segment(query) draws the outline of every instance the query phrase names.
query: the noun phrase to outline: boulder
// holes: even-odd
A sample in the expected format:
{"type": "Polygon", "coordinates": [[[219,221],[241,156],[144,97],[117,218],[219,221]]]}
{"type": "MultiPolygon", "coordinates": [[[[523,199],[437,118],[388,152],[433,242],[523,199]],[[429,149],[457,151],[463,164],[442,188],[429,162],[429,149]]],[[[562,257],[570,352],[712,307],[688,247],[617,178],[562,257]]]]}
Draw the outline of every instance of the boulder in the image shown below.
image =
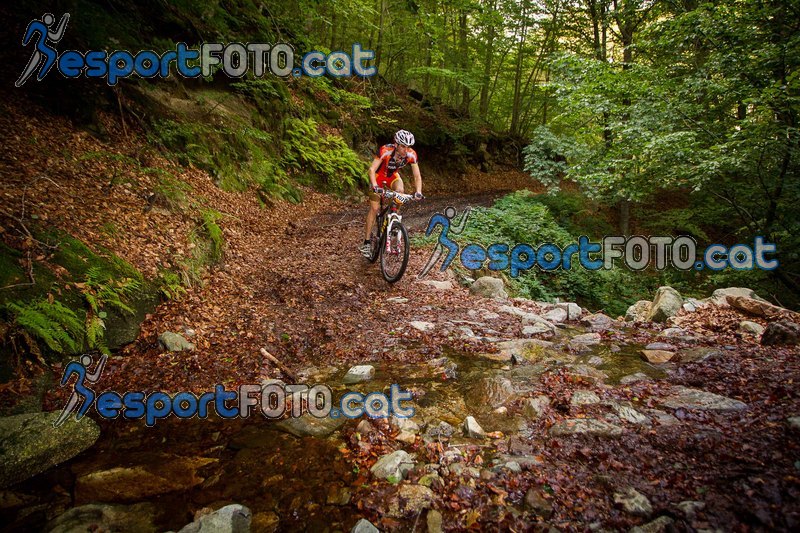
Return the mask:
{"type": "Polygon", "coordinates": [[[178,491],[184,491],[201,484],[206,479],[197,473],[200,468],[218,460],[206,457],[184,457],[168,454],[154,454],[144,451],[141,455],[126,458],[125,466],[93,468],[85,473],[78,473],[75,483],[75,500],[79,502],[133,502],[178,491]]]}
{"type": "Polygon", "coordinates": [[[182,528],[178,533],[249,533],[252,518],[252,514],[249,508],[238,504],[231,504],[211,513],[201,516],[196,520],[182,528]]]}
{"type": "Polygon", "coordinates": [[[188,341],[181,335],[167,330],[158,337],[158,342],[162,349],[170,352],[189,351],[194,350],[195,346],[194,344],[188,341]]]}
{"type": "Polygon", "coordinates": [[[407,514],[412,516],[417,515],[423,510],[431,508],[434,497],[433,491],[428,487],[421,485],[405,485],[401,485],[395,497],[390,499],[387,511],[387,516],[394,517],[401,517],[407,514]]]}
{"type": "Polygon", "coordinates": [[[157,511],[152,503],[139,503],[132,505],[108,504],[89,504],[72,508],[55,518],[47,524],[44,530],[50,533],[68,533],[88,531],[132,531],[144,533],[155,533],[161,530],[152,523],[157,511]]]}
{"type": "Polygon", "coordinates": [[[407,474],[414,466],[413,458],[409,454],[403,450],[398,450],[389,454],[382,456],[370,469],[373,475],[378,478],[385,479],[392,478],[397,481],[405,478],[407,474]]]}
{"type": "Polygon", "coordinates": [[[575,303],[568,302],[566,303],[560,303],[556,304],[556,307],[565,310],[567,313],[567,320],[576,320],[580,318],[582,314],[582,310],[580,306],[575,303]]]}
{"type": "Polygon", "coordinates": [[[350,533],[381,533],[372,523],[367,520],[362,518],[357,522],[351,530],[350,533]]]}
{"type": "Polygon", "coordinates": [[[594,332],[601,332],[612,328],[616,326],[616,322],[608,316],[602,313],[594,313],[581,318],[580,323],[594,332]]]}
{"type": "Polygon", "coordinates": [[[715,303],[727,303],[727,297],[743,297],[757,300],[766,301],[761,298],[752,290],[748,288],[732,287],[717,289],[712,293],[712,295],[709,299],[715,303]]]}
{"type": "Polygon", "coordinates": [[[443,518],[441,513],[434,509],[428,511],[426,519],[428,533],[443,533],[443,518]]]}
{"type": "Polygon", "coordinates": [[[570,343],[589,346],[590,345],[595,345],[600,343],[602,338],[599,333],[586,333],[573,337],[570,341],[570,343]]]}
{"type": "Polygon", "coordinates": [[[468,416],[464,421],[462,427],[464,435],[469,438],[481,439],[485,438],[486,434],[482,427],[478,423],[473,416],[468,416]]]}
{"type": "Polygon", "coordinates": [[[761,338],[761,344],[765,346],[782,345],[796,345],[800,343],[800,324],[786,320],[779,320],[781,321],[772,322],[768,324],[761,338]]]}
{"type": "Polygon", "coordinates": [[[501,299],[504,300],[508,299],[508,294],[506,293],[502,279],[486,276],[484,276],[477,279],[470,287],[470,293],[476,296],[487,298],[501,299]]]}
{"type": "Polygon", "coordinates": [[[71,417],[57,428],[53,427],[61,412],[41,412],[23,414],[0,418],[0,489],[27,479],[72,458],[93,445],[100,435],[100,428],[91,418],[84,417],[78,422],[71,417]]]}
{"type": "Polygon", "coordinates": [[[524,402],[522,407],[524,416],[525,416],[531,419],[535,419],[541,417],[547,410],[550,404],[550,398],[544,395],[541,395],[534,398],[527,398],[524,402]]]}
{"type": "Polygon", "coordinates": [[[745,321],[740,322],[738,329],[740,333],[751,335],[758,337],[762,335],[765,329],[763,326],[755,322],[745,320],[745,321]]]}
{"type": "Polygon", "coordinates": [[[675,316],[682,307],[683,303],[683,299],[679,293],[671,287],[667,286],[662,286],[656,292],[650,310],[647,316],[647,321],[660,322],[664,322],[670,317],[675,316]]]}
{"type": "Polygon", "coordinates": [[[574,406],[589,405],[596,404],[600,403],[600,398],[595,392],[587,390],[577,390],[573,392],[570,402],[570,405],[574,406]]]}
{"type": "Polygon", "coordinates": [[[435,324],[425,321],[413,321],[409,323],[411,327],[420,331],[425,332],[429,331],[435,328],[435,324]]]}
{"type": "Polygon", "coordinates": [[[624,319],[627,322],[647,322],[652,302],[645,300],[639,300],[627,309],[624,319]]]}
{"type": "Polygon", "coordinates": [[[371,365],[358,365],[350,368],[343,379],[343,384],[352,384],[371,380],[375,374],[375,368],[371,365]]]}
{"type": "Polygon", "coordinates": [[[780,318],[789,318],[799,315],[789,310],[762,300],[758,300],[741,296],[728,296],[727,300],[730,306],[746,313],[755,316],[773,320],[780,318]]]}
{"type": "Polygon", "coordinates": [[[606,437],[617,437],[622,435],[623,429],[617,426],[601,420],[586,418],[580,418],[576,419],[566,419],[558,422],[549,429],[552,436],[568,436],[585,434],[606,437]]]}
{"type": "Polygon", "coordinates": [[[562,323],[568,319],[568,311],[561,308],[556,307],[547,312],[542,315],[542,318],[552,323],[562,323]]]}
{"type": "Polygon", "coordinates": [[[656,519],[643,525],[633,527],[629,531],[629,533],[663,533],[674,530],[673,529],[674,520],[668,516],[661,516],[656,519]]]}
{"type": "Polygon", "coordinates": [[[689,409],[719,411],[730,411],[743,410],[748,408],[747,404],[737,400],[702,390],[679,386],[672,388],[672,393],[661,401],[662,405],[675,409],[689,409]]]}
{"type": "Polygon", "coordinates": [[[675,352],[671,351],[663,350],[643,349],[645,350],[641,350],[642,358],[647,361],[653,364],[662,364],[668,362],[675,356],[675,352]]]}
{"type": "Polygon", "coordinates": [[[613,497],[615,504],[619,505],[626,512],[638,516],[647,517],[651,515],[653,511],[652,506],[647,497],[640,493],[634,487],[629,487],[627,490],[614,493],[613,497]]]}

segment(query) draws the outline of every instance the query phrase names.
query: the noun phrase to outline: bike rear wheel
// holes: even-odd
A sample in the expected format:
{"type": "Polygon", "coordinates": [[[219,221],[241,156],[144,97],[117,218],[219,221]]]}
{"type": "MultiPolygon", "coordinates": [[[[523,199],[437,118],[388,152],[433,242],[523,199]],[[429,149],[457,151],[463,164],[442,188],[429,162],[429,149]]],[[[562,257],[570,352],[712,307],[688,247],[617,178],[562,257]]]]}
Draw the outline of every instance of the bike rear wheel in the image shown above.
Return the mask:
{"type": "Polygon", "coordinates": [[[379,249],[381,256],[380,264],[382,273],[385,280],[390,283],[397,282],[403,275],[406,269],[409,257],[409,244],[407,230],[401,223],[395,223],[392,228],[391,234],[385,234],[379,249]],[[386,242],[389,241],[389,251],[386,250],[386,242]]]}

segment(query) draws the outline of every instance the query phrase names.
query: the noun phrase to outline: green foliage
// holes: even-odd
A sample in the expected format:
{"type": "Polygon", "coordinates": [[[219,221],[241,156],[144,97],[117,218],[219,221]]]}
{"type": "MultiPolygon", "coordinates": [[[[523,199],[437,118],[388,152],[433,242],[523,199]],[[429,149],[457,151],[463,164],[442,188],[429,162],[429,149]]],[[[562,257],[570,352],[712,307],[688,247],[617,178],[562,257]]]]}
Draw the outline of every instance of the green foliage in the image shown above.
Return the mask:
{"type": "Polygon", "coordinates": [[[5,309],[11,314],[11,322],[21,328],[29,334],[45,343],[49,349],[60,354],[79,350],[83,341],[84,329],[82,321],[75,312],[58,301],[42,299],[30,302],[10,302],[5,305],[5,309]]]}
{"type": "Polygon", "coordinates": [[[314,182],[320,182],[330,190],[340,192],[353,189],[366,178],[367,165],[347,145],[341,137],[322,134],[318,131],[316,122],[312,119],[302,119],[291,117],[286,120],[285,127],[286,131],[283,146],[285,164],[302,172],[314,182]]]}
{"type": "Polygon", "coordinates": [[[170,176],[162,178],[153,189],[156,195],[156,201],[172,209],[178,209],[184,207],[187,202],[187,194],[191,192],[192,188],[188,183],[170,176]]]}
{"type": "Polygon", "coordinates": [[[159,274],[159,291],[163,296],[169,300],[178,300],[182,297],[187,294],[186,288],[184,286],[182,278],[179,274],[169,270],[161,270],[159,274]]]}
{"type": "Polygon", "coordinates": [[[108,309],[114,309],[123,313],[134,314],[134,310],[127,304],[126,300],[142,289],[142,281],[134,278],[127,278],[115,280],[100,268],[93,267],[88,270],[85,282],[77,285],[90,309],[86,312],[85,331],[88,347],[108,353],[108,349],[104,343],[105,329],[105,321],[108,309]]]}
{"type": "Polygon", "coordinates": [[[216,263],[222,258],[224,250],[224,236],[220,227],[217,223],[223,216],[221,213],[213,209],[207,209],[202,212],[202,227],[210,243],[208,256],[212,263],[216,263]]]}

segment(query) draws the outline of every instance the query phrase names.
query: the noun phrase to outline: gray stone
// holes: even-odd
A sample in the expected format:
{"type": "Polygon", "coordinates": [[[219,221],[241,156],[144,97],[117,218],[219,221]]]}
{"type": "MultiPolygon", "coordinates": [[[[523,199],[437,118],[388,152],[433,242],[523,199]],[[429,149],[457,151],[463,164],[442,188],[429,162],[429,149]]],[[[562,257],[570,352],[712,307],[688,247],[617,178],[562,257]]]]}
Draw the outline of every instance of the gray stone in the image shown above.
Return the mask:
{"type": "Polygon", "coordinates": [[[800,416],[793,416],[795,417],[791,417],[787,418],[787,421],[789,428],[795,431],[800,431],[800,416]]]}
{"type": "Polygon", "coordinates": [[[44,530],[50,533],[70,533],[90,531],[132,531],[144,533],[155,533],[161,530],[153,524],[153,519],[156,514],[155,506],[150,503],[139,503],[134,505],[104,504],[90,504],[72,508],[57,517],[47,524],[44,530]]]}
{"type": "Polygon", "coordinates": [[[573,392],[570,402],[571,406],[591,405],[600,403],[600,399],[598,395],[592,391],[584,390],[577,390],[573,392]]]}
{"type": "Polygon", "coordinates": [[[797,345],[800,341],[800,326],[796,323],[786,320],[779,320],[768,324],[761,338],[761,344],[765,346],[780,345],[797,345]]]}
{"type": "Polygon", "coordinates": [[[685,350],[679,352],[676,358],[678,360],[682,363],[695,362],[702,362],[715,357],[720,357],[724,356],[723,352],[718,349],[706,347],[699,347],[685,350]]]}
{"type": "Polygon", "coordinates": [[[425,321],[413,321],[408,324],[413,328],[423,332],[429,331],[435,328],[435,324],[425,321]]]}
{"type": "Polygon", "coordinates": [[[639,300],[627,309],[624,319],[627,322],[647,322],[652,302],[647,300],[639,300]]]}
{"type": "Polygon", "coordinates": [[[488,298],[500,299],[504,300],[508,299],[508,295],[504,288],[504,284],[502,279],[486,276],[484,276],[477,279],[470,287],[470,293],[476,296],[488,298]]]}
{"type": "Polygon", "coordinates": [[[613,497],[615,504],[620,505],[625,512],[638,516],[647,517],[651,515],[653,511],[652,506],[647,497],[640,493],[635,488],[631,487],[624,491],[615,493],[613,497]]]}
{"type": "Polygon", "coordinates": [[[755,322],[745,320],[740,323],[738,328],[739,332],[759,337],[764,333],[765,328],[759,324],[755,322]]]}
{"type": "Polygon", "coordinates": [[[637,382],[644,381],[651,381],[650,377],[643,373],[634,373],[636,374],[627,375],[621,378],[619,382],[622,385],[629,385],[637,382]]]}
{"type": "Polygon", "coordinates": [[[441,281],[427,280],[421,282],[422,284],[430,287],[437,290],[448,290],[453,289],[453,285],[451,281],[441,281]]]}
{"type": "Polygon", "coordinates": [[[650,522],[640,526],[636,526],[630,529],[628,533],[662,533],[671,530],[674,520],[667,516],[662,516],[650,522]]]}
{"type": "Polygon", "coordinates": [[[633,424],[640,425],[650,425],[651,423],[648,417],[639,412],[631,406],[622,403],[612,402],[611,405],[620,420],[633,424]]]}
{"type": "Polygon", "coordinates": [[[391,424],[401,431],[408,431],[414,433],[419,432],[420,428],[417,422],[412,418],[407,418],[397,417],[396,415],[392,415],[391,420],[391,424]]]}
{"type": "Polygon", "coordinates": [[[195,345],[186,340],[184,337],[176,333],[167,331],[161,334],[158,338],[159,345],[164,349],[171,352],[186,351],[194,350],[195,345]]]}
{"type": "Polygon", "coordinates": [[[247,507],[237,504],[232,504],[206,515],[202,516],[197,520],[183,527],[178,533],[249,533],[252,516],[251,512],[247,507]]]}
{"type": "Polygon", "coordinates": [[[643,411],[648,415],[654,420],[656,421],[658,425],[667,427],[672,426],[679,425],[680,421],[675,417],[663,411],[656,409],[644,409],[643,411]]]}
{"type": "Polygon", "coordinates": [[[686,517],[689,520],[694,520],[696,516],[696,512],[705,508],[705,503],[701,501],[695,501],[687,500],[679,503],[675,505],[686,517]]]}
{"type": "Polygon", "coordinates": [[[93,445],[100,435],[100,428],[91,418],[84,417],[78,422],[72,416],[57,428],[53,427],[54,422],[59,418],[60,412],[40,412],[23,414],[0,418],[0,488],[6,487],[34,476],[77,455],[93,445]]]}
{"type": "Polygon", "coordinates": [[[602,338],[599,333],[587,333],[579,335],[572,338],[570,342],[572,343],[586,345],[595,345],[600,343],[602,338]]]}
{"type": "Polygon", "coordinates": [[[311,436],[320,438],[328,436],[345,424],[347,418],[343,416],[336,418],[329,417],[319,418],[307,413],[297,418],[287,418],[275,424],[276,428],[298,437],[311,436]]]}
{"type": "Polygon", "coordinates": [[[357,522],[351,530],[350,533],[381,533],[371,522],[363,518],[357,522]]]}
{"type": "Polygon", "coordinates": [[[567,320],[576,320],[580,318],[582,313],[581,307],[575,303],[568,302],[566,303],[560,303],[556,304],[556,307],[565,310],[567,313],[567,320]]]}
{"type": "Polygon", "coordinates": [[[642,358],[650,363],[655,364],[662,364],[671,361],[675,355],[675,352],[671,351],[650,349],[644,349],[646,350],[641,350],[642,358]]]}
{"type": "Polygon", "coordinates": [[[683,299],[679,293],[671,287],[667,286],[663,286],[656,291],[647,319],[654,322],[665,322],[670,317],[675,316],[682,307],[683,303],[683,299]]]}
{"type": "Polygon", "coordinates": [[[382,456],[370,469],[374,476],[381,479],[389,479],[390,477],[398,481],[405,478],[407,474],[414,466],[413,458],[409,454],[403,450],[398,450],[389,454],[382,456]]]}
{"type": "Polygon", "coordinates": [[[522,330],[522,335],[526,337],[534,336],[535,335],[550,334],[554,333],[552,329],[546,325],[542,323],[536,323],[524,326],[522,330]]]}
{"type": "Polygon", "coordinates": [[[597,332],[603,332],[616,326],[616,322],[608,316],[602,313],[595,313],[583,317],[580,321],[581,325],[588,328],[592,331],[597,332]]]}
{"type": "Polygon", "coordinates": [[[463,432],[465,436],[470,438],[481,439],[485,438],[486,434],[482,427],[478,423],[473,416],[468,416],[464,421],[462,426],[463,432]]]}
{"type": "Polygon", "coordinates": [[[742,297],[749,298],[765,302],[767,301],[760,297],[754,291],[748,288],[732,287],[727,288],[717,289],[711,294],[713,295],[709,298],[716,303],[727,303],[727,297],[742,297]]]}
{"type": "Polygon", "coordinates": [[[438,425],[429,425],[426,431],[426,435],[432,438],[450,438],[455,432],[455,428],[451,425],[444,421],[440,421],[438,425]]]}
{"type": "Polygon", "coordinates": [[[375,374],[375,368],[371,365],[358,365],[350,368],[343,379],[343,384],[352,384],[372,380],[375,374]]]}
{"type": "Polygon", "coordinates": [[[550,398],[544,395],[541,395],[534,398],[527,398],[523,403],[523,414],[527,417],[533,419],[541,417],[549,407],[550,403],[550,398]]]}
{"type": "Polygon", "coordinates": [[[543,314],[542,317],[546,320],[553,323],[562,323],[568,319],[568,311],[561,308],[556,307],[543,314]]]}
{"type": "Polygon", "coordinates": [[[592,356],[587,362],[587,364],[594,366],[599,366],[604,364],[604,362],[602,358],[598,356],[592,356]]]}
{"type": "Polygon", "coordinates": [[[544,491],[538,488],[531,487],[526,493],[525,498],[525,503],[526,507],[534,512],[534,513],[547,519],[552,515],[553,509],[552,503],[544,497],[544,491]]]}
{"type": "Polygon", "coordinates": [[[617,426],[601,420],[585,418],[580,419],[566,419],[558,422],[550,428],[550,434],[554,436],[562,436],[581,435],[585,434],[606,437],[617,437],[622,435],[623,429],[617,426]]]}
{"type": "Polygon", "coordinates": [[[409,300],[408,298],[402,297],[396,296],[398,297],[393,297],[387,298],[386,302],[397,304],[404,304],[408,302],[409,300]]]}
{"type": "Polygon", "coordinates": [[[718,411],[730,411],[743,410],[748,408],[747,404],[740,401],[706,391],[679,386],[672,388],[672,393],[661,401],[662,405],[675,409],[683,408],[688,409],[718,411]]]}

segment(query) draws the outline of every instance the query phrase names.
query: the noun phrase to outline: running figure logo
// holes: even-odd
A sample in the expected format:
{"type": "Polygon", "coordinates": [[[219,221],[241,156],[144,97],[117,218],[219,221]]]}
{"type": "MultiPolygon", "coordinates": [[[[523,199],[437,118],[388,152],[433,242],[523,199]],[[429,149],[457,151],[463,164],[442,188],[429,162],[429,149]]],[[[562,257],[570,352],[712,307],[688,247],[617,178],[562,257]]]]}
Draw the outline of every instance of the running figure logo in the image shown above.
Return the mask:
{"type": "Polygon", "coordinates": [[[424,278],[439,260],[447,249],[448,252],[440,268],[442,272],[447,269],[458,253],[459,249],[459,245],[448,237],[449,233],[459,235],[463,230],[466,224],[471,209],[468,205],[464,211],[459,221],[455,227],[449,226],[456,213],[456,209],[450,206],[445,209],[445,214],[437,213],[431,217],[426,232],[427,237],[441,224],[442,228],[437,245],[427,263],[417,278],[424,278]]]}
{"type": "Polygon", "coordinates": [[[29,23],[21,44],[26,47],[32,40],[35,33],[37,36],[34,51],[24,71],[15,83],[15,87],[21,87],[35,71],[40,66],[36,80],[41,81],[53,66],[57,58],[57,52],[54,47],[63,37],[70,14],[66,12],[55,27],[55,17],[49,13],[45,13],[40,21],[35,19],[29,23]]]}
{"type": "Polygon", "coordinates": [[[98,381],[107,360],[107,355],[102,355],[93,372],[87,375],[87,367],[91,365],[93,358],[88,355],[82,355],[80,361],[75,361],[70,362],[65,369],[61,382],[61,386],[65,385],[73,373],[77,376],[74,386],[74,390],[61,414],[53,425],[57,427],[64,423],[70,415],[76,408],[82,397],[83,401],[75,418],[76,420],[80,420],[86,413],[94,402],[95,398],[95,392],[84,385],[84,381],[89,384],[93,384],[98,381]]]}

